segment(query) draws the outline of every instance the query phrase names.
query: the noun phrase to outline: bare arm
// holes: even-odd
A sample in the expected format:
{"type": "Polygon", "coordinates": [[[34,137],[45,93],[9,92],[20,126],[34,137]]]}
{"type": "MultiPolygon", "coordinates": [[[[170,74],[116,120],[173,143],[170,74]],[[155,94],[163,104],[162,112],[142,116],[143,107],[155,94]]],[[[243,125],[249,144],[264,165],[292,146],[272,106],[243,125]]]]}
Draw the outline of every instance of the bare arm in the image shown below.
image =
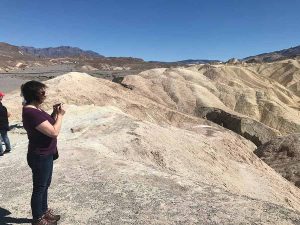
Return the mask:
{"type": "Polygon", "coordinates": [[[64,109],[60,108],[58,111],[56,116],[54,125],[50,124],[49,121],[45,121],[40,124],[36,127],[37,130],[46,135],[50,137],[55,138],[57,137],[61,129],[62,121],[63,116],[65,113],[64,109]]]}
{"type": "Polygon", "coordinates": [[[36,127],[37,130],[46,135],[52,138],[56,138],[58,135],[60,131],[62,122],[62,115],[58,115],[56,121],[54,125],[50,124],[47,120],[43,122],[36,127]]]}

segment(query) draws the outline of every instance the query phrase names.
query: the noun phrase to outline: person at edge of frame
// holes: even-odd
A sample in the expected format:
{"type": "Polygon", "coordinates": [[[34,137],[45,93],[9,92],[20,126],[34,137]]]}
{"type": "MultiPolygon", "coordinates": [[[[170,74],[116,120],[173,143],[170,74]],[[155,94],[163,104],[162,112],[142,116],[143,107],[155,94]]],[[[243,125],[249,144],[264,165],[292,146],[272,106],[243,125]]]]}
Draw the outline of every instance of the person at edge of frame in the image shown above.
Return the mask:
{"type": "Polygon", "coordinates": [[[3,153],[8,153],[11,151],[11,147],[9,138],[7,132],[8,134],[9,128],[9,123],[8,118],[10,117],[10,113],[6,110],[8,109],[2,104],[3,97],[6,95],[2,92],[0,92],[0,156],[2,156],[5,154],[3,153]],[[2,142],[4,142],[5,146],[5,151],[3,151],[2,142]]]}

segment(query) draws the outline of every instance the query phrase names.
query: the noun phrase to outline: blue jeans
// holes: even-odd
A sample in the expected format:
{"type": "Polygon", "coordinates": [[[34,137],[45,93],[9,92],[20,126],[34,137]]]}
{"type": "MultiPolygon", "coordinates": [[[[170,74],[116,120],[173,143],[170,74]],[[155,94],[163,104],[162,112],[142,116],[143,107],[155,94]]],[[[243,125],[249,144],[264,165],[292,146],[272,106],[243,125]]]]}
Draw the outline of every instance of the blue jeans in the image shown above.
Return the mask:
{"type": "Polygon", "coordinates": [[[51,183],[53,168],[53,155],[49,155],[43,156],[35,154],[29,153],[27,156],[27,161],[32,171],[33,187],[31,202],[32,215],[33,219],[37,219],[41,217],[48,209],[48,189],[51,183]]]}
{"type": "Polygon", "coordinates": [[[1,133],[0,138],[0,143],[1,141],[0,149],[0,153],[3,152],[2,141],[4,142],[5,146],[7,151],[10,151],[11,149],[11,147],[10,142],[8,137],[7,132],[6,130],[0,130],[0,135],[1,133]]]}

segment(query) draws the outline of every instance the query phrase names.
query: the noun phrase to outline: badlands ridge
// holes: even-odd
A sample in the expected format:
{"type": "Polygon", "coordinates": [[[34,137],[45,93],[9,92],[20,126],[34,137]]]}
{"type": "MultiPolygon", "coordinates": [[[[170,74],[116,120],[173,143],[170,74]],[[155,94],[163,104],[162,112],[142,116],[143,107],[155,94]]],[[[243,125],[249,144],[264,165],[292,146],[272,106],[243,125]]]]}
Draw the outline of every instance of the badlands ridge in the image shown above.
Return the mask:
{"type": "MultiPolygon", "coordinates": [[[[254,154],[256,148],[283,135],[299,133],[300,129],[299,109],[300,105],[300,64],[295,59],[266,64],[199,65],[186,68],[152,69],[139,74],[126,76],[117,83],[80,73],[69,73],[47,81],[47,99],[44,105],[46,110],[50,110],[52,105],[58,102],[63,102],[67,109],[59,142],[60,157],[55,163],[55,170],[50,193],[51,206],[63,214],[62,224],[235,224],[300,224],[300,189],[294,185],[298,176],[293,176],[291,182],[287,180],[254,154]]],[[[26,164],[27,137],[23,129],[16,125],[9,134],[15,147],[13,152],[1,158],[0,172],[1,207],[11,213],[1,219],[7,223],[20,220],[25,217],[30,218],[29,200],[31,192],[31,180],[29,168],[26,164]]],[[[11,124],[20,124],[21,108],[21,100],[19,89],[7,94],[4,103],[13,114],[11,124]]],[[[293,156],[294,163],[300,160],[298,148],[293,156]]],[[[289,171],[289,164],[287,159],[284,172],[289,171]]]]}

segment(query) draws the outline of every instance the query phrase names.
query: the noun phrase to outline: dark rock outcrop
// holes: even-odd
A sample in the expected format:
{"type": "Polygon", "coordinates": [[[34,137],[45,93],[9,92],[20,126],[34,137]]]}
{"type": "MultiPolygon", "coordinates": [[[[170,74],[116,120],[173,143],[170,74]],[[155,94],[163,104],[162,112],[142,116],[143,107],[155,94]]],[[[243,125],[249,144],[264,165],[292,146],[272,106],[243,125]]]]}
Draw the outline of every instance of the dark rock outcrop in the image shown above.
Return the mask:
{"type": "Polygon", "coordinates": [[[287,136],[279,137],[264,144],[257,148],[254,153],[264,161],[275,170],[288,180],[295,184],[298,187],[300,187],[300,133],[289,135],[287,136]]]}
{"type": "Polygon", "coordinates": [[[227,61],[225,62],[228,64],[237,64],[241,62],[239,60],[235,58],[232,58],[227,61]]]}
{"type": "Polygon", "coordinates": [[[132,85],[128,85],[124,83],[123,84],[124,77],[120,76],[119,77],[115,76],[113,76],[112,82],[117,83],[128,89],[133,90],[133,86],[132,85]]]}
{"type": "Polygon", "coordinates": [[[202,117],[226,128],[240,135],[253,142],[256,146],[260,146],[260,145],[269,141],[281,134],[279,132],[253,119],[247,117],[243,117],[231,114],[220,109],[215,108],[203,107],[199,107],[196,112],[195,112],[197,116],[202,117]]]}

